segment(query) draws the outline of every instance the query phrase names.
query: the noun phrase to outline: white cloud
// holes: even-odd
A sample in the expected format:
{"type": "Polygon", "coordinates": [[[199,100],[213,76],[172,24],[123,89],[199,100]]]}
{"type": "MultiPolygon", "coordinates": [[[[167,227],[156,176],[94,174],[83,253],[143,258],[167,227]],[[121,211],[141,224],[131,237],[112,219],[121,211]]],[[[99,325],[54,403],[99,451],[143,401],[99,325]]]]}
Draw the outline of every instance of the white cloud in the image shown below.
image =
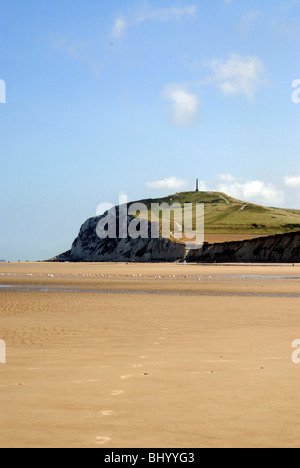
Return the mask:
{"type": "Polygon", "coordinates": [[[125,34],[127,30],[129,25],[127,21],[123,17],[122,19],[121,17],[116,19],[112,32],[112,36],[114,39],[118,39],[122,38],[125,34]]]}
{"type": "Polygon", "coordinates": [[[272,184],[259,180],[245,181],[235,177],[230,174],[223,174],[215,177],[208,181],[200,181],[200,190],[207,191],[215,191],[222,192],[234,198],[247,202],[270,206],[282,206],[284,202],[285,196],[284,191],[280,188],[277,187],[272,184]]]}
{"type": "MultiPolygon", "coordinates": [[[[291,206],[298,207],[298,197],[295,205],[295,196],[289,198],[288,193],[284,191],[284,185],[278,186],[266,181],[258,180],[245,180],[235,177],[230,174],[221,174],[209,180],[203,180],[199,181],[199,190],[203,191],[222,192],[234,198],[247,202],[261,205],[274,207],[279,206],[283,206],[288,202],[291,206]]],[[[165,179],[147,183],[146,188],[153,190],[162,190],[166,189],[175,192],[183,190],[194,190],[195,185],[185,180],[175,177],[170,177],[165,179]]],[[[284,180],[286,186],[293,189],[300,189],[300,176],[298,177],[285,177],[284,180]]]]}
{"type": "Polygon", "coordinates": [[[209,188],[206,181],[201,180],[198,185],[199,191],[209,191],[209,188]]]}
{"type": "Polygon", "coordinates": [[[164,94],[165,98],[171,101],[172,105],[172,118],[175,125],[180,126],[186,126],[194,122],[198,114],[200,102],[197,96],[187,91],[184,87],[177,85],[167,85],[164,90],[164,94]]]}
{"type": "MultiPolygon", "coordinates": [[[[207,180],[199,180],[199,191],[222,192],[234,198],[247,202],[265,206],[278,207],[288,206],[291,208],[295,208],[299,209],[300,191],[300,176],[296,177],[285,177],[280,185],[275,185],[267,181],[259,180],[244,180],[241,178],[232,176],[231,174],[222,174],[207,180]],[[285,191],[285,185],[287,188],[285,191]]],[[[175,177],[170,177],[165,179],[147,183],[146,188],[153,190],[169,190],[172,192],[176,192],[184,190],[194,190],[195,186],[194,182],[188,181],[175,177]]]]}
{"type": "Polygon", "coordinates": [[[300,189],[300,176],[297,176],[293,177],[285,177],[284,180],[285,185],[290,188],[295,189],[300,189]]]}
{"type": "Polygon", "coordinates": [[[280,189],[271,184],[258,180],[250,181],[243,183],[237,181],[232,183],[224,184],[218,184],[218,191],[224,192],[230,196],[241,200],[270,206],[281,205],[284,201],[284,192],[280,189]]]}
{"type": "Polygon", "coordinates": [[[249,56],[243,57],[239,55],[231,55],[227,60],[223,61],[219,60],[214,60],[208,66],[213,70],[214,74],[207,82],[213,83],[221,90],[224,95],[236,95],[243,94],[252,99],[257,90],[261,86],[265,86],[268,82],[266,78],[266,72],[264,64],[262,60],[255,56],[249,56]]]}
{"type": "Polygon", "coordinates": [[[152,190],[160,190],[164,189],[173,190],[177,190],[184,189],[187,185],[187,181],[173,176],[165,179],[146,183],[146,187],[152,190]]]}

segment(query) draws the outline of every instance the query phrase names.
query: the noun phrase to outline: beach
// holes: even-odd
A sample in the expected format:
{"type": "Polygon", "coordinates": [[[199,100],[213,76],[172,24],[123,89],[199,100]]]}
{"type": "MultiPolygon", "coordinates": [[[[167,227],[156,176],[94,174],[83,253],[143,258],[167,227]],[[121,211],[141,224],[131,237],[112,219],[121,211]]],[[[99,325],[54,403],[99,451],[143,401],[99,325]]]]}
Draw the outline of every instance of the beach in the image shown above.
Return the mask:
{"type": "Polygon", "coordinates": [[[292,342],[300,337],[299,323],[300,265],[224,265],[65,263],[2,263],[0,267],[0,338],[6,342],[6,364],[0,364],[0,447],[77,447],[106,448],[299,447],[299,396],[297,390],[300,367],[292,362],[292,342]]]}

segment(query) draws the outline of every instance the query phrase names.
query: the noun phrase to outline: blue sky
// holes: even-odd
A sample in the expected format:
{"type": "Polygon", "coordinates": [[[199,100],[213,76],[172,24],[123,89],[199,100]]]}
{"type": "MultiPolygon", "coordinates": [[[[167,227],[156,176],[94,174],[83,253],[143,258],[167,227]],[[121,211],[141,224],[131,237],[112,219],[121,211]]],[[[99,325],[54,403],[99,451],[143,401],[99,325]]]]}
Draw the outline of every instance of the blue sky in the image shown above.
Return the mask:
{"type": "Polygon", "coordinates": [[[95,215],[97,206],[103,202],[117,203],[119,192],[126,192],[131,200],[164,195],[194,188],[195,178],[199,178],[203,189],[224,191],[237,198],[272,206],[300,207],[300,92],[300,64],[300,0],[154,0],[150,1],[98,0],[0,0],[0,79],[6,83],[6,103],[0,105],[1,202],[0,257],[9,260],[44,259],[68,249],[85,219],[95,215]]]}

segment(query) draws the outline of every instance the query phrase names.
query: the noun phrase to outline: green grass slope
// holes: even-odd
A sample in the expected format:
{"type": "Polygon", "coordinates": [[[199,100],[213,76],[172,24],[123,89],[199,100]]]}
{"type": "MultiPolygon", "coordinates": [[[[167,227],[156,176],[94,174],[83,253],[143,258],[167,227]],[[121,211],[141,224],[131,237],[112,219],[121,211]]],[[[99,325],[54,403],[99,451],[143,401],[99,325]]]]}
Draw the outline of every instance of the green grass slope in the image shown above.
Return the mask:
{"type": "MultiPolygon", "coordinates": [[[[158,199],[148,199],[139,201],[138,203],[144,203],[149,211],[152,203],[164,203],[171,204],[178,203],[182,206],[185,203],[203,203],[205,206],[205,234],[234,234],[267,235],[287,233],[295,231],[300,231],[300,210],[285,209],[266,207],[245,202],[230,197],[223,193],[215,192],[184,192],[158,199]]],[[[139,217],[146,219],[149,217],[147,211],[140,213],[139,217]]]]}

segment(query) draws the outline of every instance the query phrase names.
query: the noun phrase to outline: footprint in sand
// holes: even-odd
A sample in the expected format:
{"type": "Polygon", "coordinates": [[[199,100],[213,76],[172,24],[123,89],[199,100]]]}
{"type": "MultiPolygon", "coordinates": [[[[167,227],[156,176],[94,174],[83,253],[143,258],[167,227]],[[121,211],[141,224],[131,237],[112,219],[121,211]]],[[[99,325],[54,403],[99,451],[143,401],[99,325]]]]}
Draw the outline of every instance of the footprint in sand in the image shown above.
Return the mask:
{"type": "Polygon", "coordinates": [[[100,436],[96,437],[96,439],[95,443],[98,445],[103,445],[109,442],[110,440],[111,442],[111,438],[109,437],[103,436],[100,436]]]}
{"type": "Polygon", "coordinates": [[[131,375],[123,375],[125,376],[121,376],[122,381],[123,380],[127,380],[131,378],[131,375]]]}
{"type": "Polygon", "coordinates": [[[124,393],[123,391],[119,390],[115,390],[112,392],[112,396],[119,396],[124,393]]]}
{"type": "Polygon", "coordinates": [[[104,410],[106,411],[101,411],[102,416],[112,416],[115,412],[111,410],[104,410]]]}

